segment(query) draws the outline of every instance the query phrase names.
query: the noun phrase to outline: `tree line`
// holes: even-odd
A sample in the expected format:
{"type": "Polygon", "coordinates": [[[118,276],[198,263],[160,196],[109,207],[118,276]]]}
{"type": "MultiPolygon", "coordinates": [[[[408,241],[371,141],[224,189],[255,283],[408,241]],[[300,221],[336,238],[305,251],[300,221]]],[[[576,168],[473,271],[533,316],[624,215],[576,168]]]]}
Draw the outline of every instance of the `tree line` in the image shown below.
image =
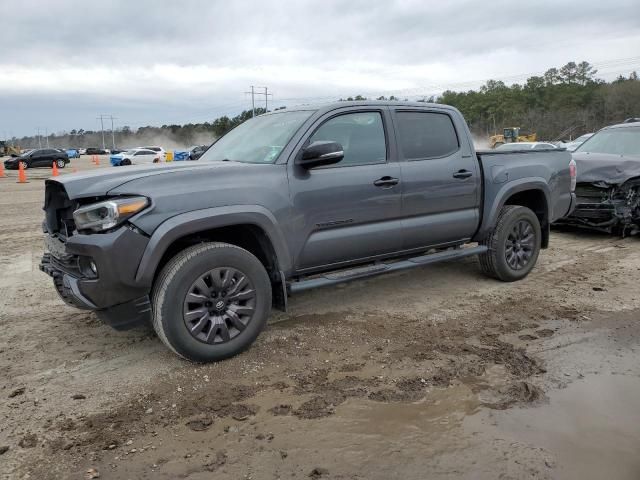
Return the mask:
{"type": "Polygon", "coordinates": [[[537,133],[539,139],[556,140],[574,138],[584,133],[595,131],[607,125],[622,122],[627,118],[640,116],[640,83],[636,71],[607,83],[596,77],[597,72],[588,62],[570,62],[560,68],[551,68],[541,76],[532,76],[522,84],[507,85],[501,81],[490,80],[477,90],[463,92],[445,91],[436,101],[457,107],[464,115],[473,133],[477,135],[487,136],[495,132],[500,133],[503,127],[519,127],[537,133]]]}
{"type": "MultiPolygon", "coordinates": [[[[551,68],[542,75],[529,77],[524,83],[507,84],[498,80],[489,80],[478,89],[459,92],[448,90],[437,97],[423,98],[418,100],[452,105],[463,113],[473,134],[482,138],[502,131],[506,127],[518,127],[538,134],[538,139],[555,140],[567,140],[634,116],[640,116],[640,82],[636,71],[609,82],[597,78],[597,70],[587,62],[570,62],[559,68],[551,68]]],[[[125,126],[114,132],[116,146],[121,148],[144,145],[159,144],[168,148],[177,148],[200,144],[208,144],[252,116],[252,110],[246,110],[234,117],[222,116],[210,122],[176,125],[148,126],[135,129],[125,126]]],[[[102,145],[102,132],[76,129],[49,136],[49,145],[53,147],[98,147],[102,145]]],[[[43,146],[47,139],[31,136],[13,138],[12,142],[25,148],[43,146]]],[[[356,95],[339,101],[366,101],[366,96],[356,95]]],[[[107,149],[112,143],[111,132],[105,132],[107,149]]],[[[388,98],[381,96],[377,100],[399,100],[395,95],[388,98]]],[[[263,108],[256,108],[256,114],[266,113],[263,108]]]]}

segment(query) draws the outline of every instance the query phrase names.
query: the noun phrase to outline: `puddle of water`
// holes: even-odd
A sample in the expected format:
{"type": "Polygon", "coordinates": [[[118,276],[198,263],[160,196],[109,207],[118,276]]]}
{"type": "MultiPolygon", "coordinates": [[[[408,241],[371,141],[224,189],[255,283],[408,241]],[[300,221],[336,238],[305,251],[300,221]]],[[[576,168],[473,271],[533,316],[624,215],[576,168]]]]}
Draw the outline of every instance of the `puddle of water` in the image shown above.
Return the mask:
{"type": "Polygon", "coordinates": [[[554,474],[556,478],[577,479],[597,479],[610,478],[636,480],[640,478],[640,378],[622,375],[594,375],[570,384],[566,389],[549,392],[550,400],[548,404],[535,408],[525,408],[496,413],[497,429],[507,432],[517,439],[545,449],[555,457],[557,464],[554,474]]]}
{"type": "Polygon", "coordinates": [[[464,418],[477,412],[480,404],[477,398],[466,385],[458,385],[444,389],[433,389],[422,401],[410,403],[349,402],[339,409],[337,416],[348,432],[371,436],[378,436],[386,442],[393,438],[405,440],[409,437],[414,436],[429,442],[436,436],[461,424],[464,418]]]}

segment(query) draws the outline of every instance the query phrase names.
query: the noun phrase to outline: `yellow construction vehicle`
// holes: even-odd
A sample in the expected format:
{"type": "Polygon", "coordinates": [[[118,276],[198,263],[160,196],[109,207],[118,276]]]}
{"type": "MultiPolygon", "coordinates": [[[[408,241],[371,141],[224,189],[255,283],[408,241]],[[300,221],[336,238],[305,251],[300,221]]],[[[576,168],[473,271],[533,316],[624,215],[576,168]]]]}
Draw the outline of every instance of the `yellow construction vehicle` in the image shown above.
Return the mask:
{"type": "Polygon", "coordinates": [[[537,141],[537,133],[529,133],[521,132],[519,127],[512,127],[503,129],[503,134],[499,135],[494,135],[489,138],[489,144],[492,149],[497,147],[505,143],[528,142],[533,142],[537,141]]]}
{"type": "Polygon", "coordinates": [[[19,147],[10,145],[6,142],[4,141],[0,141],[0,157],[3,156],[18,156],[21,154],[21,150],[19,147]]]}

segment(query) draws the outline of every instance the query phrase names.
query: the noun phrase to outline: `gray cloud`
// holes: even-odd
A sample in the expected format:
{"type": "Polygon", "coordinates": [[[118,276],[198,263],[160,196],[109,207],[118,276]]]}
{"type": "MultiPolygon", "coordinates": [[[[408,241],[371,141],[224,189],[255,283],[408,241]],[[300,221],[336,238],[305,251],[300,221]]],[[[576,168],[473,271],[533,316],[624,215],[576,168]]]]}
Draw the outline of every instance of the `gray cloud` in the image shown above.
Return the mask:
{"type": "Polygon", "coordinates": [[[249,104],[242,92],[251,84],[267,84],[283,104],[292,98],[319,98],[370,92],[418,92],[426,94],[474,80],[536,72],[574,60],[601,62],[603,75],[637,68],[640,39],[640,4],[635,0],[624,0],[606,3],[598,1],[480,2],[467,0],[454,2],[394,1],[207,1],[183,0],[176,2],[113,0],[109,2],[65,0],[50,2],[26,0],[10,2],[2,17],[12,19],[0,31],[0,100],[3,106],[0,130],[30,133],[33,116],[57,130],[82,126],[92,120],[87,112],[113,112],[133,124],[201,121],[227,108],[234,113],[249,104]],[[634,57],[630,61],[609,65],[604,60],[634,57]],[[20,104],[27,113],[15,114],[20,104]]]}

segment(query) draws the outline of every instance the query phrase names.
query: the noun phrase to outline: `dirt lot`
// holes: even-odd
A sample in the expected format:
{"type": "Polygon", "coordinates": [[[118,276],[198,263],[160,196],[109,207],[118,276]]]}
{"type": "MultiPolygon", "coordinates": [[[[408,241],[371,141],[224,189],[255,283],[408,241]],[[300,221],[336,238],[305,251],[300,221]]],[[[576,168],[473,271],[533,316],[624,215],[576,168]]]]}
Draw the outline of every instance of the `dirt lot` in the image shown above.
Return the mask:
{"type": "MultiPolygon", "coordinates": [[[[482,277],[474,259],[448,263],[293,296],[288,314],[274,314],[268,327],[248,353],[222,363],[202,366],[183,362],[165,349],[148,328],[119,333],[101,325],[92,314],[65,307],[37,266],[42,248],[41,228],[44,170],[28,170],[30,184],[16,184],[14,171],[0,181],[0,467],[2,478],[132,478],[245,479],[604,478],[640,479],[640,323],[640,238],[619,239],[579,232],[556,232],[530,278],[516,284],[502,284],[482,277]]],[[[96,168],[84,157],[71,163],[78,169],[96,168]]]]}

